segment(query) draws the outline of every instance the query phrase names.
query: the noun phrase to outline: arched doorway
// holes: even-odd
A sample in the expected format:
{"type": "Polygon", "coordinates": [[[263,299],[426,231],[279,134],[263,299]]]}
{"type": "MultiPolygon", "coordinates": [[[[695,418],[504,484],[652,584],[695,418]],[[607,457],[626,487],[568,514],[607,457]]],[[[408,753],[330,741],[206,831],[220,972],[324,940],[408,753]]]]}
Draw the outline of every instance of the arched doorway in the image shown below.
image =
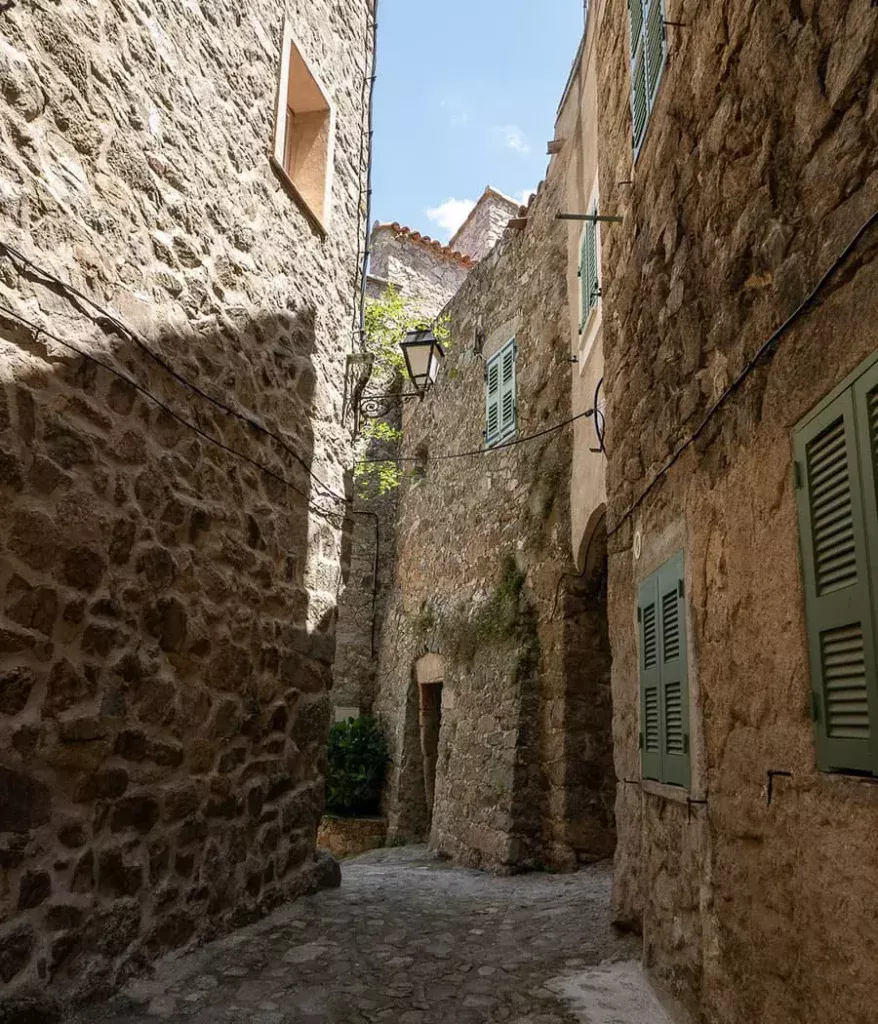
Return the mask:
{"type": "Polygon", "coordinates": [[[442,699],[445,676],[444,659],[439,655],[431,653],[423,656],[416,664],[416,676],[419,692],[419,715],[420,739],[423,767],[424,792],[427,815],[427,825],[428,835],[432,821],[435,798],[439,742],[442,720],[442,699]]]}
{"type": "Polygon", "coordinates": [[[566,813],[568,842],[580,863],[598,860],[613,854],[615,847],[615,776],[612,733],[611,654],[609,638],[607,598],[608,561],[605,509],[602,505],[592,516],[578,550],[577,568],[581,573],[568,589],[564,607],[565,630],[565,763],[566,813]]]}

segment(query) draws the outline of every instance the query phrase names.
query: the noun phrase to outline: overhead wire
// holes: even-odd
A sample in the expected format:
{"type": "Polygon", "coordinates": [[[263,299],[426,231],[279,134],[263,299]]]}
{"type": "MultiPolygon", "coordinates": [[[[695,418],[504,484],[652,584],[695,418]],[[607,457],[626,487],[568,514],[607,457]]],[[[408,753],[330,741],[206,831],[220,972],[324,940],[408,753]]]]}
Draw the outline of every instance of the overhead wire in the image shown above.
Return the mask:
{"type": "Polygon", "coordinates": [[[72,296],[97,312],[99,319],[84,310],[84,315],[103,330],[108,323],[119,335],[131,341],[157,365],[178,383],[226,414],[244,423],[257,432],[274,440],[305,469],[309,476],[323,492],[322,497],[330,497],[345,504],[351,504],[351,499],[335,491],[315,474],[310,464],[278,434],[263,425],[252,415],[241,411],[209,393],[183,375],[141,338],[139,334],[85,293],[35,262],[4,240],[0,239],[0,253],[4,254],[13,262],[25,267],[44,282],[48,282],[63,292],[66,297],[72,296]]]}
{"type": "Polygon", "coordinates": [[[444,453],[423,458],[415,456],[389,456],[385,458],[376,458],[359,460],[361,464],[398,462],[412,462],[422,464],[431,462],[449,460],[491,454],[526,443],[557,432],[583,418],[590,418],[595,412],[590,409],[583,412],[552,426],[517,439],[489,447],[485,447],[457,453],[444,453]]]}
{"type": "Polygon", "coordinates": [[[799,305],[756,351],[736,378],[713,404],[695,429],[684,441],[679,444],[667,461],[654,475],[648,484],[608,531],[608,536],[613,536],[642,504],[659,482],[663,479],[685,451],[698,439],[715,416],[753,371],[769,351],[798,319],[813,303],[831,278],[847,259],[867,232],[878,220],[878,211],[875,211],[856,232],[850,241],[823,274],[811,291],[799,305]]]}
{"type": "Polygon", "coordinates": [[[311,501],[308,493],[269,467],[248,455],[233,448],[190,421],[133,378],[101,359],[58,335],[0,302],[0,313],[12,318],[30,330],[35,341],[43,337],[71,351],[126,383],[160,408],[176,421],[221,450],[240,459],[306,499],[309,510],[321,516],[338,528],[344,513],[318,505],[311,501]]]}

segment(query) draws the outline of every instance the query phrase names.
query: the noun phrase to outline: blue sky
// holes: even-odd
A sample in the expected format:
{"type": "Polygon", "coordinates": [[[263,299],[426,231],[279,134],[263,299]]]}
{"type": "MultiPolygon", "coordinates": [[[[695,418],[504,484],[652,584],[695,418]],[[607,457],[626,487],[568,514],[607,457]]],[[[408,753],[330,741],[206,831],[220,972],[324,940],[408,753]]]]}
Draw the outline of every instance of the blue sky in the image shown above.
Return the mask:
{"type": "Polygon", "coordinates": [[[396,221],[446,241],[487,185],[517,197],[535,188],[547,167],[546,142],[552,138],[555,112],[579,42],[582,25],[583,0],[380,0],[378,78],[376,85],[373,220],[396,221]]]}

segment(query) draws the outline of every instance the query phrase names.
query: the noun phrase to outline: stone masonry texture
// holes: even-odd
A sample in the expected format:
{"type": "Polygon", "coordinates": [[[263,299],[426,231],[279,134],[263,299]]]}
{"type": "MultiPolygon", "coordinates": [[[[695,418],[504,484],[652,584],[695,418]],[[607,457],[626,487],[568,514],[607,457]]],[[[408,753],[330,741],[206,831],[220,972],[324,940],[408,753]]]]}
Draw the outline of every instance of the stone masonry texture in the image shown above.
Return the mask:
{"type": "Polygon", "coordinates": [[[340,425],[345,353],[352,318],[361,186],[362,83],[371,38],[366,0],[263,0],[193,4],[179,0],[67,0],[62,4],[4,4],[0,13],[0,238],[119,316],[131,330],[116,329],[89,304],[1,255],[0,304],[120,371],[142,391],[0,310],[0,972],[4,996],[34,986],[77,998],[115,987],[164,951],[222,933],[317,885],[315,834],[323,803],[323,770],[342,530],[326,486],[343,495],[350,447],[340,425]],[[284,16],[292,19],[299,44],[322,77],[338,114],[333,219],[326,236],[318,234],[268,165],[284,16]],[[281,436],[269,439],[178,382],[143,349],[145,345],[198,387],[281,436]],[[203,432],[198,435],[146,396],[144,390],[203,432]],[[249,463],[210,443],[207,436],[245,455],[249,463]]]}
{"type": "Polygon", "coordinates": [[[430,834],[431,846],[467,865],[510,871],[542,863],[570,869],[580,859],[609,855],[613,848],[609,678],[605,671],[596,673],[582,650],[597,642],[597,627],[583,611],[584,600],[565,582],[574,565],[569,550],[569,432],[561,431],[536,442],[473,458],[434,461],[433,456],[482,447],[485,424],[485,360],[514,336],[517,342],[518,426],[523,436],[569,417],[570,390],[566,272],[566,227],[554,219],[562,201],[563,175],[559,171],[542,187],[524,231],[511,230],[474,270],[443,313],[449,317],[450,347],[438,384],[422,402],[404,412],[402,451],[410,459],[399,499],[395,576],[382,628],[376,709],[387,727],[394,754],[385,799],[390,839],[430,834]],[[418,662],[431,653],[444,665],[432,822],[428,813],[421,731],[418,662]]]}
{"type": "Polygon", "coordinates": [[[620,782],[616,805],[619,840],[614,898],[616,917],[643,928],[645,964],[709,1024],[865,1024],[874,1020],[878,975],[878,805],[871,781],[816,771],[792,461],[792,429],[878,345],[878,234],[873,230],[636,511],[622,519],[647,484],[779,324],[796,309],[878,205],[878,8],[868,0],[815,0],[786,4],[740,0],[699,6],[668,0],[669,40],[669,62],[636,166],[632,163],[627,11],[625,4],[608,4],[598,30],[601,202],[626,220],[605,234],[602,255],[608,407],[609,579],[616,778],[638,779],[638,657],[635,627],[638,583],[678,550],[685,551],[689,625],[693,796],[708,803],[697,807],[620,782]],[[769,769],[793,773],[777,780],[770,805],[765,787],[769,769]]]}
{"type": "MultiPolygon", "coordinates": [[[[352,517],[349,564],[345,586],[339,600],[337,633],[338,647],[333,670],[333,703],[335,707],[357,708],[368,713],[374,702],[379,634],[394,570],[395,536],[398,496],[397,488],[380,495],[376,486],[364,485],[356,495],[357,509],[361,514],[352,517]]],[[[371,234],[372,250],[368,288],[369,300],[380,300],[389,286],[396,288],[411,310],[426,318],[435,318],[464,282],[471,267],[446,249],[396,225],[375,225],[371,234]]],[[[361,436],[354,452],[357,458],[380,458],[396,456],[399,442],[361,436]]],[[[366,389],[367,393],[385,393],[403,385],[394,375],[376,367],[366,389]]],[[[401,427],[400,403],[391,402],[386,415],[380,419],[395,431],[401,427]]]]}
{"type": "Polygon", "coordinates": [[[230,1024],[453,1024],[667,1024],[664,1015],[652,1000],[634,961],[637,943],[609,925],[610,869],[606,863],[563,877],[540,872],[506,879],[446,864],[417,847],[375,851],[345,863],[342,887],[312,895],[274,911],[270,917],[182,957],[168,957],[156,965],[155,977],[132,982],[113,1003],[88,1008],[73,1024],[184,1024],[230,1024]],[[608,988],[601,980],[615,975],[626,979],[625,987],[608,988]]]}
{"type": "Polygon", "coordinates": [[[519,211],[519,203],[489,187],[485,191],[465,222],[452,238],[449,244],[452,248],[464,253],[476,260],[481,260],[487,255],[502,236],[511,218],[516,217],[519,211]]]}

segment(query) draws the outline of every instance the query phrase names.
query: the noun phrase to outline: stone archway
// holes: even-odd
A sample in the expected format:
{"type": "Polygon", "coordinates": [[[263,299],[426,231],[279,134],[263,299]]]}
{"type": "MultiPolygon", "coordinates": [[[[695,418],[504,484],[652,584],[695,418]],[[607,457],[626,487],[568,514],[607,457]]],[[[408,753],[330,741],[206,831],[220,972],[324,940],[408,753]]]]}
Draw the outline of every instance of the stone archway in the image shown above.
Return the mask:
{"type": "Polygon", "coordinates": [[[442,699],[445,676],[445,667],[444,660],[439,654],[430,653],[423,656],[416,664],[415,671],[419,694],[419,723],[428,835],[432,821],[435,796],[439,743],[442,719],[442,699]]]}
{"type": "Polygon", "coordinates": [[[592,515],[577,552],[577,568],[581,573],[568,589],[564,607],[565,630],[565,770],[566,814],[568,842],[580,863],[611,856],[615,848],[615,777],[612,730],[611,657],[609,637],[607,599],[607,540],[605,507],[601,506],[592,515]]]}

